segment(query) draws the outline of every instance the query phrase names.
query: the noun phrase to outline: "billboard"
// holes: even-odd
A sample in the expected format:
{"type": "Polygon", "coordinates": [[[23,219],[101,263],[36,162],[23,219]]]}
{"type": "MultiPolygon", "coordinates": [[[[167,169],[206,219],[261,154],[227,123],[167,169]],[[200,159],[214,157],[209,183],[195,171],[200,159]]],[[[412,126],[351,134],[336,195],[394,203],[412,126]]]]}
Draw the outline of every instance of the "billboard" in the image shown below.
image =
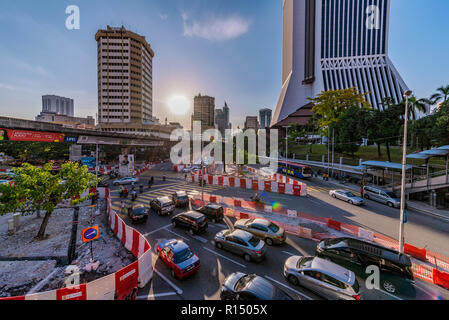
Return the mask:
{"type": "Polygon", "coordinates": [[[65,135],[60,133],[56,133],[33,131],[22,130],[2,129],[0,127],[0,140],[20,141],[33,142],[52,142],[59,143],[64,142],[65,135]],[[6,130],[7,135],[4,134],[6,130]]]}
{"type": "Polygon", "coordinates": [[[134,155],[120,155],[119,158],[119,171],[120,175],[124,176],[128,176],[133,175],[133,174],[135,170],[135,164],[134,155]]]}

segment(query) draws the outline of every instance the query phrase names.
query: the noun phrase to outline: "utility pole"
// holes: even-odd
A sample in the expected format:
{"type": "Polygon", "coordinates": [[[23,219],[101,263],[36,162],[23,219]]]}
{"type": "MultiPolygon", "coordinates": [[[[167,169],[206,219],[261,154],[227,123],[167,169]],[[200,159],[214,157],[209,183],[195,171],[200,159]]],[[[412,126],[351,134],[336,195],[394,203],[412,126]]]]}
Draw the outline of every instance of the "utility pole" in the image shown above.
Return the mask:
{"type": "Polygon", "coordinates": [[[328,147],[328,155],[327,159],[328,165],[328,177],[330,174],[330,125],[328,128],[328,137],[327,141],[328,147]]]}
{"type": "Polygon", "coordinates": [[[286,160],[288,160],[288,130],[289,126],[287,126],[285,127],[286,131],[286,160]]]}
{"type": "Polygon", "coordinates": [[[98,142],[96,145],[96,171],[95,169],[96,173],[96,188],[98,188],[98,169],[99,171],[98,164],[98,142]]]}
{"type": "Polygon", "coordinates": [[[332,177],[334,174],[334,144],[335,134],[335,130],[333,127],[333,131],[332,146],[332,177]]]}
{"type": "Polygon", "coordinates": [[[404,138],[403,147],[402,170],[402,176],[401,195],[400,218],[399,244],[399,251],[402,255],[404,252],[404,215],[406,214],[405,209],[405,196],[406,174],[406,165],[407,145],[407,141],[408,119],[408,110],[409,98],[413,92],[409,90],[404,93],[404,97],[406,98],[405,112],[404,119],[404,138]]]}

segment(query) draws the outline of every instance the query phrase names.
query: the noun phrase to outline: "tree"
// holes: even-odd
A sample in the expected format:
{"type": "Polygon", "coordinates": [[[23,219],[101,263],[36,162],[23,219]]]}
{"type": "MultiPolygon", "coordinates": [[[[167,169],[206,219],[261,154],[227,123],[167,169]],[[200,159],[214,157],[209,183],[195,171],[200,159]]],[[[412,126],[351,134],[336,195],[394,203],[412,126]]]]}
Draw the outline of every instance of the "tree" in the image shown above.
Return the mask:
{"type": "Polygon", "coordinates": [[[438,110],[435,115],[436,119],[435,120],[436,126],[431,128],[430,130],[434,130],[434,133],[436,137],[437,142],[442,145],[446,145],[449,144],[449,100],[445,101],[447,102],[442,103],[442,104],[438,110]]]}
{"type": "MultiPolygon", "coordinates": [[[[427,106],[431,105],[433,103],[428,99],[423,98],[419,99],[414,96],[413,96],[409,98],[408,111],[408,115],[409,119],[416,120],[417,118],[417,113],[419,112],[423,113],[427,113],[427,106]]],[[[404,100],[397,105],[402,109],[402,114],[406,113],[405,112],[405,106],[406,100],[404,100]]]]}
{"type": "Polygon", "coordinates": [[[323,134],[327,136],[327,132],[326,128],[330,127],[351,107],[357,106],[361,108],[371,108],[365,97],[368,93],[360,93],[356,87],[345,89],[324,91],[314,98],[308,98],[314,105],[312,110],[317,121],[318,126],[323,134]]]}
{"type": "Polygon", "coordinates": [[[436,93],[430,97],[430,100],[434,103],[432,104],[436,104],[441,101],[444,103],[448,101],[449,97],[449,85],[445,85],[447,86],[443,86],[437,89],[437,93],[436,93]]]}
{"type": "MultiPolygon", "coordinates": [[[[62,165],[58,174],[54,175],[51,172],[53,164],[49,163],[40,168],[25,163],[21,167],[13,169],[16,175],[15,182],[11,188],[5,191],[5,186],[0,186],[0,193],[2,193],[0,200],[0,215],[17,210],[25,211],[44,210],[45,214],[37,235],[36,239],[41,240],[46,238],[45,231],[49,220],[57,205],[64,201],[79,195],[96,183],[95,175],[88,173],[87,167],[81,167],[76,163],[69,162],[62,165]]],[[[86,200],[87,196],[78,200],[72,201],[72,204],[78,204],[86,200]]]]}

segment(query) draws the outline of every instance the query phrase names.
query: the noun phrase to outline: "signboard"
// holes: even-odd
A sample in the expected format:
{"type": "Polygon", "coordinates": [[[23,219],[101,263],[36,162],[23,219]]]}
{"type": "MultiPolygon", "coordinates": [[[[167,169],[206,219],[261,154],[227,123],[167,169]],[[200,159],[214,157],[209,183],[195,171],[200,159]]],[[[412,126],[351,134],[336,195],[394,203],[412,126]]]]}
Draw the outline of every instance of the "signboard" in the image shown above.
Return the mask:
{"type": "MultiPolygon", "coordinates": [[[[40,132],[36,131],[16,130],[6,129],[7,136],[10,141],[15,141],[38,142],[51,142],[60,143],[64,142],[65,136],[64,134],[60,133],[40,132]]],[[[5,137],[4,132],[5,129],[0,129],[3,133],[0,136],[5,137]]]]}
{"type": "Polygon", "coordinates": [[[120,155],[119,158],[119,171],[120,175],[124,176],[128,176],[132,175],[135,169],[135,162],[134,155],[120,155]]]}
{"type": "Polygon", "coordinates": [[[82,238],[83,242],[89,242],[95,240],[99,238],[99,227],[97,226],[93,226],[95,227],[90,227],[83,230],[82,231],[82,238]]]}
{"type": "Polygon", "coordinates": [[[87,166],[89,168],[95,168],[96,164],[96,159],[93,157],[82,157],[81,160],[81,164],[87,166]]]}
{"type": "Polygon", "coordinates": [[[77,137],[70,137],[66,136],[64,139],[64,142],[69,143],[77,143],[78,139],[77,137]]]}

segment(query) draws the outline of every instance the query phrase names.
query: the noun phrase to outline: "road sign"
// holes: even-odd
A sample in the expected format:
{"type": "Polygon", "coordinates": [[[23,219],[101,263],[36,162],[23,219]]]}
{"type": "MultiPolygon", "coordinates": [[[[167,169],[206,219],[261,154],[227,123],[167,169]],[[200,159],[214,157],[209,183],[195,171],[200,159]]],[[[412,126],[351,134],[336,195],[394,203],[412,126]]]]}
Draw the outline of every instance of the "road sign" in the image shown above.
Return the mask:
{"type": "Polygon", "coordinates": [[[403,222],[404,224],[407,223],[407,210],[404,210],[403,222]]]}
{"type": "Polygon", "coordinates": [[[83,230],[82,231],[82,238],[83,242],[89,242],[99,238],[99,227],[97,226],[93,226],[95,227],[90,227],[83,230]]]}

